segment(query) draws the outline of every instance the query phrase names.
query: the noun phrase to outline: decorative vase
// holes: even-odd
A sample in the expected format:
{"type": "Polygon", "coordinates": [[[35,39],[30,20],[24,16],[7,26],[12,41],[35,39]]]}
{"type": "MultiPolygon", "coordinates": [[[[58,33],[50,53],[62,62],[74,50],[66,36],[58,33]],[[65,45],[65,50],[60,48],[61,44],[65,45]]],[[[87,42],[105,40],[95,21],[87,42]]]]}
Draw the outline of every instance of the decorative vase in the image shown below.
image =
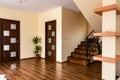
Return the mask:
{"type": "Polygon", "coordinates": [[[39,54],[36,54],[35,57],[37,59],[41,58],[40,57],[39,54]]]}

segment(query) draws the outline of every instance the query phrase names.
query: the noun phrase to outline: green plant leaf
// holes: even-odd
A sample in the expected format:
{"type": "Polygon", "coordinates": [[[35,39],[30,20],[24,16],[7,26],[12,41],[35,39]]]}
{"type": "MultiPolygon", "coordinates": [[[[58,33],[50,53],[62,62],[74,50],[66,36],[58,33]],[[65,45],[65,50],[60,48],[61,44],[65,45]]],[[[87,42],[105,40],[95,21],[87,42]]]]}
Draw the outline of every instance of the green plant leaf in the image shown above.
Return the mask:
{"type": "Polygon", "coordinates": [[[41,45],[40,47],[41,40],[42,39],[37,36],[35,36],[35,38],[34,36],[32,40],[35,46],[34,47],[34,51],[32,51],[36,54],[40,53],[42,49],[41,45]]]}

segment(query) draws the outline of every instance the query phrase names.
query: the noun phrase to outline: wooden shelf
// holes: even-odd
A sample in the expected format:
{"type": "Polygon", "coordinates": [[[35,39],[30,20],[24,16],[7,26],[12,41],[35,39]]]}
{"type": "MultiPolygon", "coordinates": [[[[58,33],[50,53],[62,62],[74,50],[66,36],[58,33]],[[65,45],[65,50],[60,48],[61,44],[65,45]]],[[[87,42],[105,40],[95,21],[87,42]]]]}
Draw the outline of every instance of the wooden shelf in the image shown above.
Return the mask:
{"type": "Polygon", "coordinates": [[[120,33],[116,32],[102,32],[100,33],[95,33],[92,35],[97,36],[118,36],[119,38],[120,34],[120,33]]]}
{"type": "Polygon", "coordinates": [[[102,15],[102,11],[103,12],[114,10],[116,10],[118,15],[119,13],[120,15],[120,8],[115,4],[107,6],[105,6],[100,8],[94,9],[94,13],[99,14],[97,15],[102,15]]]}
{"type": "Polygon", "coordinates": [[[101,56],[103,55],[97,55],[99,56],[94,56],[93,59],[96,60],[105,62],[114,63],[119,62],[120,60],[120,55],[116,55],[116,58],[103,57],[101,56]]]}

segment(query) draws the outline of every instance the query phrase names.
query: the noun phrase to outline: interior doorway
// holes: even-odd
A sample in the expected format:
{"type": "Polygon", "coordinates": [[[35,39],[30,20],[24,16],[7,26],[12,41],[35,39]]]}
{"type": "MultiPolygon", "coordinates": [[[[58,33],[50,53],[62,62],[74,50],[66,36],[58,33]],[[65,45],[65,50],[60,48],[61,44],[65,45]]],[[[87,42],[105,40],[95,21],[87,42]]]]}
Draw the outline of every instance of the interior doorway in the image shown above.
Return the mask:
{"type": "Polygon", "coordinates": [[[11,20],[5,19],[0,19],[0,63],[5,62],[15,61],[15,60],[19,61],[20,59],[20,21],[11,20]]]}
{"type": "Polygon", "coordinates": [[[56,61],[56,20],[53,21],[50,21],[45,23],[46,29],[45,28],[46,36],[46,42],[45,40],[46,47],[46,51],[45,49],[46,53],[45,56],[46,54],[46,59],[50,61],[56,61]]]}

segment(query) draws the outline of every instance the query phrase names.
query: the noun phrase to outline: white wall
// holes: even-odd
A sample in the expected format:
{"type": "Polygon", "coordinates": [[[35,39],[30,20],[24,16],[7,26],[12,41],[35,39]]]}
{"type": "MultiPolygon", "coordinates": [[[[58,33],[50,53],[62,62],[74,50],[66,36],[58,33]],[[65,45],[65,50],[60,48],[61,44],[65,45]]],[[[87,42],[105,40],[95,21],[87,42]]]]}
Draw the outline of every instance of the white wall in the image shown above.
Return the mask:
{"type": "Polygon", "coordinates": [[[83,39],[84,41],[88,31],[88,24],[86,20],[82,14],[80,13],[75,12],[65,8],[62,8],[62,54],[63,52],[62,58],[63,56],[62,61],[64,61],[62,62],[67,61],[67,57],[71,55],[71,52],[75,51],[74,50],[83,39]]]}
{"type": "Polygon", "coordinates": [[[56,25],[56,33],[57,31],[56,38],[57,42],[56,43],[57,46],[56,49],[57,47],[56,51],[57,55],[56,53],[56,61],[61,62],[62,62],[62,7],[58,7],[58,8],[48,11],[44,13],[39,14],[39,32],[38,32],[40,36],[42,39],[42,50],[41,57],[45,58],[45,22],[49,21],[56,20],[57,24],[56,25]]]}
{"type": "MultiPolygon", "coordinates": [[[[118,32],[120,33],[120,26],[119,28],[120,24],[120,21],[119,23],[120,19],[120,15],[117,15],[116,17],[116,13],[112,11],[110,12],[111,11],[107,12],[104,14],[103,12],[103,17],[104,15],[103,20],[103,26],[104,24],[103,32],[107,31],[111,31],[118,32]]],[[[108,39],[107,37],[102,39],[104,40],[102,41],[107,41],[102,44],[106,46],[103,46],[103,48],[104,52],[103,50],[105,56],[108,55],[106,56],[114,57],[117,55],[115,54],[120,55],[120,38],[118,37],[114,38],[116,37],[111,37],[111,40],[108,36],[108,39]],[[111,47],[110,48],[112,49],[108,50],[108,47],[109,43],[111,43],[111,47]],[[108,53],[110,54],[107,54],[108,53]]],[[[115,64],[105,64],[107,65],[103,64],[103,67],[104,71],[103,69],[104,77],[107,77],[105,75],[111,74],[112,77],[113,75],[114,77],[114,73],[116,75],[115,76],[118,75],[116,76],[120,76],[120,62],[119,62],[115,64]],[[105,65],[109,66],[110,66],[110,67],[106,69],[105,67],[107,66],[105,65]],[[114,68],[115,69],[115,73],[114,72],[114,68]],[[110,71],[109,72],[109,73],[106,72],[110,71]],[[111,73],[110,72],[111,70],[111,73]]],[[[103,2],[103,6],[111,4],[116,4],[117,1],[117,5],[119,5],[120,7],[120,1],[118,0],[104,0],[103,2]]]]}
{"type": "Polygon", "coordinates": [[[32,40],[33,36],[37,34],[38,33],[37,29],[38,31],[38,15],[36,14],[29,13],[25,12],[12,9],[8,8],[0,7],[0,18],[10,19],[15,20],[19,20],[20,22],[20,57],[21,59],[25,58],[34,57],[33,51],[33,47],[32,40]]]}

